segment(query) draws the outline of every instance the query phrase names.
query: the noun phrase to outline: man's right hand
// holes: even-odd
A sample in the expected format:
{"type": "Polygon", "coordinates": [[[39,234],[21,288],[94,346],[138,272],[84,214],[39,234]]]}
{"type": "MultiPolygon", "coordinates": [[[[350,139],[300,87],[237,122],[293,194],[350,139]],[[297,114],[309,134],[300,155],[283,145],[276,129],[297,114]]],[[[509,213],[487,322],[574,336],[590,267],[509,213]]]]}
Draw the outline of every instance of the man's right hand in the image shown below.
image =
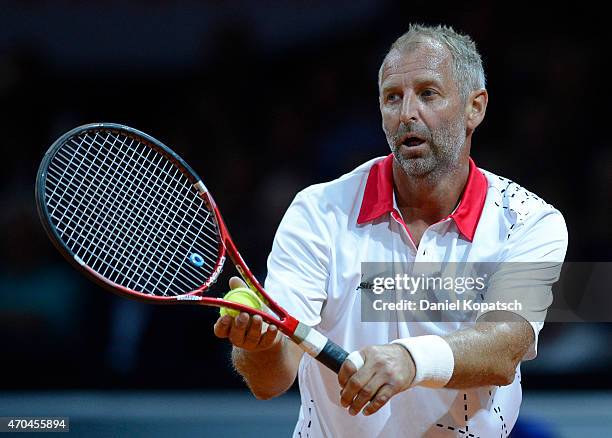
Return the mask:
{"type": "MultiPolygon", "coordinates": [[[[232,357],[232,362],[236,370],[240,373],[255,396],[260,399],[267,399],[280,395],[290,388],[296,377],[303,350],[292,342],[284,342],[286,338],[275,325],[267,325],[259,315],[251,316],[243,311],[236,318],[226,315],[218,319],[214,327],[214,334],[220,338],[227,338],[233,344],[232,357]]],[[[232,277],[229,283],[230,289],[247,286],[239,277],[232,277]]]]}
{"type": "MultiPolygon", "coordinates": [[[[217,337],[222,338],[226,338],[236,347],[253,352],[263,351],[271,348],[277,345],[281,341],[283,336],[275,325],[269,325],[265,323],[259,315],[252,316],[245,312],[241,312],[238,316],[234,318],[228,315],[224,315],[218,319],[214,326],[214,332],[217,337]]],[[[243,280],[237,277],[232,277],[229,282],[230,289],[234,289],[240,287],[248,287],[243,280]]]]}

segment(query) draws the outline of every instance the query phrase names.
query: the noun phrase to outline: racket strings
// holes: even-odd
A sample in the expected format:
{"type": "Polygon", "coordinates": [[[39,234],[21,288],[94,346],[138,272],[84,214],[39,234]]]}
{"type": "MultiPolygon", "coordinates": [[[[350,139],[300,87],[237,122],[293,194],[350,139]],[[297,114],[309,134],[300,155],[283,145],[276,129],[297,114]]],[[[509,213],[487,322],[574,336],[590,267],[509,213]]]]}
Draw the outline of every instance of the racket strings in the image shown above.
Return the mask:
{"type": "MultiPolygon", "coordinates": [[[[127,233],[119,228],[118,230],[116,225],[122,221],[115,219],[114,221],[111,217],[110,223],[114,225],[115,228],[112,230],[111,234],[116,231],[121,239],[119,243],[120,245],[123,244],[127,245],[132,250],[131,256],[135,251],[142,252],[140,251],[132,245],[131,245],[129,241],[125,241],[125,237],[127,233]]],[[[112,256],[112,252],[116,250],[115,244],[112,248],[102,240],[100,236],[91,234],[91,237],[93,241],[102,245],[102,249],[109,253],[113,259],[115,264],[122,264],[127,260],[120,260],[112,256]]],[[[109,268],[114,268],[114,266],[108,266],[101,274],[107,277],[109,268]]],[[[86,264],[91,262],[91,258],[92,254],[90,252],[90,257],[84,260],[86,264]]],[[[155,238],[151,241],[158,244],[160,244],[161,241],[157,238],[155,238]]],[[[141,263],[138,264],[141,266],[136,266],[136,268],[145,268],[148,266],[141,263]]],[[[134,218],[133,214],[130,213],[127,219],[132,221],[134,218]]],[[[67,240],[75,240],[71,235],[67,240]]],[[[97,268],[95,262],[91,268],[97,268]]],[[[67,227],[73,231],[75,231],[73,227],[67,227]]],[[[139,272],[133,269],[129,272],[139,272]]],[[[153,226],[158,225],[154,223],[153,226]]],[[[104,219],[108,221],[108,218],[104,219]]],[[[134,278],[130,278],[131,281],[134,278]]],[[[87,209],[89,207],[84,207],[87,209]]],[[[112,209],[111,212],[112,215],[112,209]]]]}
{"type": "Polygon", "coordinates": [[[117,284],[143,293],[163,296],[184,294],[197,288],[209,279],[217,264],[219,243],[213,216],[185,176],[161,154],[132,137],[107,131],[85,133],[71,139],[57,151],[48,168],[45,191],[48,210],[52,221],[65,245],[90,268],[117,284]],[[190,257],[197,254],[199,264],[194,264],[190,257]]]}
{"type": "MultiPolygon", "coordinates": [[[[211,228],[211,224],[208,222],[204,222],[204,226],[205,225],[209,234],[205,235],[205,237],[211,234],[209,233],[214,233],[214,229],[211,228]]],[[[139,202],[141,197],[137,196],[132,199],[139,208],[141,208],[144,206],[139,202]]],[[[213,244],[208,244],[208,249],[212,256],[216,249],[213,244]]],[[[197,214],[197,211],[193,210],[192,208],[188,208],[189,211],[185,211],[184,213],[190,213],[197,214]]],[[[175,176],[176,173],[178,173],[178,169],[174,168],[174,174],[170,176],[175,176]]],[[[134,196],[138,194],[133,193],[127,193],[127,196],[134,196]]],[[[176,200],[176,196],[173,200],[174,207],[177,207],[175,200],[176,200]]],[[[209,257],[207,258],[214,264],[214,260],[209,257]]],[[[180,193],[182,199],[185,195],[185,193],[180,193]]],[[[133,216],[130,210],[126,212],[133,216]]],[[[165,162],[166,166],[169,166],[169,163],[165,162]]],[[[187,235],[191,234],[188,229],[187,235]]],[[[146,207],[150,207],[150,205],[143,205],[146,207]]],[[[193,235],[190,237],[194,238],[197,236],[193,235]]],[[[88,210],[88,205],[84,207],[88,210]]],[[[61,152],[57,154],[61,156],[61,152]]],[[[159,216],[158,216],[156,220],[159,220],[159,216]]],[[[86,264],[89,260],[85,260],[86,264]]],[[[175,214],[177,211],[175,209],[175,214]]],[[[83,206],[80,207],[83,208],[83,206]]]]}
{"type": "MultiPolygon", "coordinates": [[[[93,267],[95,268],[97,266],[94,265],[93,267]]],[[[88,260],[85,261],[88,262],[88,260]]],[[[82,204],[81,207],[82,209],[82,204]]],[[[138,267],[138,266],[137,265],[137,267],[138,267]]]]}
{"type": "MultiPolygon", "coordinates": [[[[66,187],[65,183],[59,181],[57,177],[53,175],[53,173],[49,171],[48,177],[54,180],[54,182],[61,186],[66,187]]],[[[146,207],[150,207],[150,204],[144,204],[140,202],[140,197],[133,199],[136,206],[140,208],[146,207]]],[[[212,224],[208,223],[204,223],[205,227],[211,233],[215,233],[212,224]]],[[[197,211],[189,207],[184,213],[188,213],[197,214],[197,211]]],[[[129,193],[122,192],[121,195],[133,196],[138,194],[133,192],[129,193]]],[[[89,205],[82,206],[80,207],[92,212],[91,208],[89,205]]],[[[209,244],[211,249],[211,253],[214,253],[215,248],[214,245],[209,244]]],[[[75,186],[72,184],[74,189],[75,187],[78,193],[80,188],[81,187],[75,186]]],[[[134,213],[130,211],[127,213],[134,217],[134,213]]],[[[58,152],[58,156],[62,157],[62,151],[58,152]]],[[[175,175],[179,170],[175,168],[175,175]]],[[[175,201],[176,197],[172,200],[175,201]]],[[[49,203],[52,204],[52,202],[49,203]]]]}
{"type": "Polygon", "coordinates": [[[142,263],[141,264],[142,266],[142,263]]]}
{"type": "MultiPolygon", "coordinates": [[[[142,263],[141,264],[142,266],[142,263]]],[[[94,265],[94,267],[95,267],[95,266],[94,265]]],[[[137,265],[137,267],[138,267],[138,266],[137,265]]]]}

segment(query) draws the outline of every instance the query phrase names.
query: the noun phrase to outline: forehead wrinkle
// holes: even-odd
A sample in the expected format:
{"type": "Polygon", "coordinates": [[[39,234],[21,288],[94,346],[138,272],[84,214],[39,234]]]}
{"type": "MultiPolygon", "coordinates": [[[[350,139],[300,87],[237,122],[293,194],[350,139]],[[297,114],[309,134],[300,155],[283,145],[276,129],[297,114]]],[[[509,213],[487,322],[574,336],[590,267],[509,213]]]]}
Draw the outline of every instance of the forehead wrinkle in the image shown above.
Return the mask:
{"type": "Polygon", "coordinates": [[[415,41],[411,42],[401,50],[395,49],[388,55],[383,67],[381,79],[381,83],[383,83],[393,76],[399,75],[403,75],[402,82],[403,84],[408,77],[428,76],[432,76],[440,80],[451,73],[451,54],[443,44],[433,40],[426,41],[415,41]]]}
{"type": "Polygon", "coordinates": [[[382,84],[382,88],[384,89],[397,86],[399,81],[404,87],[410,82],[418,84],[433,82],[440,83],[443,81],[443,76],[439,71],[430,69],[416,69],[412,71],[403,71],[395,73],[391,73],[383,77],[382,84]]]}

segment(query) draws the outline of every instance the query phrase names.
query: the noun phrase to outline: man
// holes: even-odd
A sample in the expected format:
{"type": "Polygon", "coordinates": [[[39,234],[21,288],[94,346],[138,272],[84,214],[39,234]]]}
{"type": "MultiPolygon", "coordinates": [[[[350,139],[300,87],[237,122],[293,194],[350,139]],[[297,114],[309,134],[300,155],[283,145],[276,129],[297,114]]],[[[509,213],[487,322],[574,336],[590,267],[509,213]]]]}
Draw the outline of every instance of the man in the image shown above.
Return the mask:
{"type": "MultiPolygon", "coordinates": [[[[215,325],[215,335],[233,342],[233,363],[255,396],[264,400],[281,394],[292,385],[298,372],[302,404],[294,437],[344,436],[475,437],[507,436],[517,418],[521,398],[519,362],[535,357],[538,333],[551,298],[551,287],[558,275],[558,269],[529,283],[528,294],[512,289],[526,304],[522,311],[481,311],[473,321],[441,322],[405,319],[383,322],[361,322],[361,295],[355,292],[362,280],[362,262],[398,262],[407,266],[422,262],[547,262],[562,263],[567,245],[567,233],[562,214],[536,196],[508,180],[477,168],[469,157],[473,133],[485,116],[488,99],[481,59],[472,40],[449,28],[414,25],[391,46],[379,72],[379,99],[383,128],[393,154],[372,160],[334,181],[313,186],[298,194],[280,224],[268,262],[268,276],[264,287],[296,318],[316,328],[348,351],[359,350],[365,363],[358,371],[349,360],[344,363],[337,377],[270,326],[263,331],[261,318],[244,313],[235,318],[221,317],[215,325]]],[[[508,298],[508,292],[489,289],[486,295],[508,298]]],[[[238,278],[231,279],[230,288],[244,285],[238,278]]],[[[513,278],[524,278],[519,269],[513,271],[513,278]]]]}

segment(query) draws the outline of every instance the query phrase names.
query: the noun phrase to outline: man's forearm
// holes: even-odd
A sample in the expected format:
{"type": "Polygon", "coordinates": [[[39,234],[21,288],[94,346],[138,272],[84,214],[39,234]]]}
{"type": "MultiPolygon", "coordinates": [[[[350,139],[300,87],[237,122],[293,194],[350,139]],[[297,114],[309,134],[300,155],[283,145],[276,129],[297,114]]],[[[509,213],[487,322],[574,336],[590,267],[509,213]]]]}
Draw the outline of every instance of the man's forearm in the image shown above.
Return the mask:
{"type": "Polygon", "coordinates": [[[516,367],[530,347],[533,342],[533,331],[529,323],[524,320],[519,320],[512,322],[478,322],[475,327],[455,332],[444,337],[452,349],[455,362],[453,374],[446,387],[457,389],[492,385],[502,386],[510,384],[514,379],[516,367]]]}
{"type": "Polygon", "coordinates": [[[233,347],[232,354],[232,361],[235,368],[242,376],[253,394],[260,399],[269,399],[280,395],[289,389],[295,380],[302,350],[284,336],[282,336],[279,342],[267,350],[255,352],[233,347]]]}

